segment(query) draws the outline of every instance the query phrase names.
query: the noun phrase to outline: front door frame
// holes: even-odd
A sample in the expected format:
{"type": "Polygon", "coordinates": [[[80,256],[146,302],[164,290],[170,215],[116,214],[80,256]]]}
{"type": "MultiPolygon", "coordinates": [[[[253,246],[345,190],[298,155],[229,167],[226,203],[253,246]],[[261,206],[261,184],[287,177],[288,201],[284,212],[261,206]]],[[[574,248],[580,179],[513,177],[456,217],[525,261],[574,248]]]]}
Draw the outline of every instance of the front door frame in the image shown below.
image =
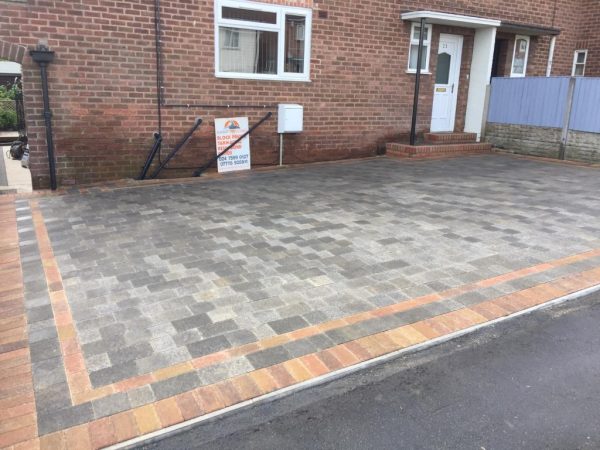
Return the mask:
{"type": "MultiPolygon", "coordinates": [[[[438,55],[440,54],[441,46],[444,41],[452,40],[457,43],[457,53],[450,70],[450,75],[449,84],[453,84],[452,93],[453,97],[453,106],[451,110],[451,115],[450,119],[451,129],[447,130],[433,129],[433,121],[432,119],[430,130],[432,132],[453,132],[455,127],[457,104],[458,106],[458,97],[461,67],[462,63],[462,52],[464,40],[464,36],[453,34],[441,33],[439,37],[438,51],[438,55]],[[450,83],[453,79],[455,83],[450,83]]],[[[432,105],[432,114],[435,100],[435,94],[437,86],[435,83],[435,71],[433,74],[434,80],[434,89],[432,105]]]]}

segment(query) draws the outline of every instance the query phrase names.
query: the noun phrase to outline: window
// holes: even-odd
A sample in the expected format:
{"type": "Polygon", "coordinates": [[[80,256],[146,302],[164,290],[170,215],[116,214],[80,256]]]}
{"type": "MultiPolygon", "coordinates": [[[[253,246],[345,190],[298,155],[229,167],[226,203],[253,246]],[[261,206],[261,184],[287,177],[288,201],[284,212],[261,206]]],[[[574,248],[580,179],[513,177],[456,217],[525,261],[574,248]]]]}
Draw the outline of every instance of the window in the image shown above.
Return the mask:
{"type": "Polygon", "coordinates": [[[585,68],[587,57],[588,50],[576,50],[574,56],[572,74],[572,76],[585,76],[585,68]]]}
{"type": "Polygon", "coordinates": [[[217,77],[302,81],[309,81],[310,57],[310,35],[312,14],[311,10],[239,0],[215,0],[215,71],[217,77]]]}
{"type": "Polygon", "coordinates": [[[233,30],[235,29],[224,28],[223,38],[223,49],[234,49],[239,50],[239,31],[233,30]]]}
{"type": "MultiPolygon", "coordinates": [[[[411,37],[409,55],[408,72],[415,73],[417,68],[417,63],[419,43],[421,29],[420,24],[413,23],[411,29],[411,37]]],[[[431,41],[432,29],[432,25],[425,25],[425,32],[423,41],[422,58],[421,69],[424,73],[429,71],[429,61],[431,41]]]]}
{"type": "Polygon", "coordinates": [[[511,71],[511,77],[525,77],[526,73],[528,56],[529,51],[530,37],[528,36],[522,36],[516,35],[515,41],[511,71]]]}

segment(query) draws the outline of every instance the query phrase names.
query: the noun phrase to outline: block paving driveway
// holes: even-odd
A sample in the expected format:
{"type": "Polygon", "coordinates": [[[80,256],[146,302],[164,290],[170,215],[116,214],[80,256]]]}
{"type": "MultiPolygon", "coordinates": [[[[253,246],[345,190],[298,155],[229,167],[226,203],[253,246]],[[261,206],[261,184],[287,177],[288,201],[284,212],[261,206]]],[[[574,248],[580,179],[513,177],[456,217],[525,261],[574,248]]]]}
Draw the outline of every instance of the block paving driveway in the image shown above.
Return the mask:
{"type": "Polygon", "coordinates": [[[384,158],[255,173],[244,176],[42,197],[18,198],[4,209],[12,208],[17,231],[26,324],[22,344],[0,340],[1,354],[27,351],[34,402],[31,433],[17,433],[17,424],[0,431],[0,444],[14,444],[20,439],[67,447],[70,439],[79,438],[78,445],[94,447],[111,444],[410,345],[532,306],[533,292],[544,301],[600,283],[600,178],[598,169],[493,155],[420,162],[401,162],[384,158]],[[201,388],[219,385],[217,400],[201,388]],[[459,325],[447,325],[453,316],[459,325]]]}

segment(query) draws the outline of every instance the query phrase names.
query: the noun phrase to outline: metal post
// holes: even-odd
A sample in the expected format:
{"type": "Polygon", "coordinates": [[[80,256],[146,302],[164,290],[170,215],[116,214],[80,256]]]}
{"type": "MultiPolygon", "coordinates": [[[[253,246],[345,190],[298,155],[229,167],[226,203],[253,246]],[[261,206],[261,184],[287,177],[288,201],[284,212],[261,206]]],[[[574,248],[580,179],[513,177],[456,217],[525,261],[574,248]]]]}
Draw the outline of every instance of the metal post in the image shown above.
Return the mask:
{"type": "Polygon", "coordinates": [[[282,166],[283,164],[283,144],[284,146],[283,137],[283,133],[280,133],[280,139],[279,158],[279,166],[282,166]]]}
{"type": "Polygon", "coordinates": [[[422,59],[422,54],[425,30],[425,18],[421,18],[420,23],[420,31],[418,51],[415,83],[412,118],[410,137],[410,145],[414,146],[416,142],[416,129],[418,110],[418,105],[420,86],[420,82],[422,59]]]}
{"type": "Polygon", "coordinates": [[[565,113],[563,119],[563,124],[561,136],[561,141],[559,151],[559,160],[566,160],[566,150],[568,143],[568,136],[572,110],[574,93],[575,89],[576,79],[575,77],[570,77],[569,84],[565,109],[565,113]]]}
{"type": "Polygon", "coordinates": [[[39,64],[42,84],[43,106],[43,113],[45,122],[47,149],[49,165],[51,190],[57,190],[56,170],[52,128],[52,113],[50,107],[48,88],[47,69],[48,64],[52,62],[54,57],[54,52],[49,50],[45,44],[39,44],[36,50],[31,50],[30,54],[35,62],[39,64]]]}

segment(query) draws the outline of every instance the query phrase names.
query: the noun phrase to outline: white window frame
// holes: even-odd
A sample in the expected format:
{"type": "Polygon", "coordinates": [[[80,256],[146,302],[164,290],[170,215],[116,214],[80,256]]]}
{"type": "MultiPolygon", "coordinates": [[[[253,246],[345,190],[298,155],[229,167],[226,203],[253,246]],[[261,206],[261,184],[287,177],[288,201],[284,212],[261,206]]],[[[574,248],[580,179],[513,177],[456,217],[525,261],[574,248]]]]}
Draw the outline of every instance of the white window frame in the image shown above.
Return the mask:
{"type": "Polygon", "coordinates": [[[312,19],[312,9],[292,7],[240,0],[215,0],[215,21],[214,25],[215,47],[215,76],[219,78],[288,81],[310,82],[311,41],[312,19]],[[220,35],[219,30],[221,26],[225,27],[254,30],[278,32],[278,51],[277,74],[262,74],[227,72],[220,72],[220,35]],[[302,16],[306,18],[304,33],[304,44],[305,48],[303,73],[295,73],[285,72],[285,19],[286,15],[302,16]],[[222,18],[222,7],[228,7],[275,13],[277,17],[276,24],[271,24],[222,18]]]}
{"type": "MultiPolygon", "coordinates": [[[[433,28],[432,24],[425,24],[425,28],[429,32],[427,34],[428,38],[423,40],[423,45],[427,47],[425,62],[425,67],[421,71],[422,74],[430,74],[429,67],[431,48],[431,44],[432,38],[433,28]]],[[[418,70],[410,68],[411,51],[412,45],[418,45],[420,40],[414,38],[416,28],[422,26],[417,22],[412,22],[411,27],[407,66],[407,73],[415,74],[418,70]]]]}
{"type": "Polygon", "coordinates": [[[581,76],[585,76],[585,71],[587,62],[588,50],[586,49],[579,49],[574,52],[573,64],[572,69],[572,76],[581,76]],[[581,75],[577,75],[575,74],[577,65],[583,65],[583,72],[581,75]],[[579,54],[580,54],[583,53],[584,55],[584,59],[583,63],[578,63],[577,60],[579,54]]]}
{"type": "Polygon", "coordinates": [[[528,60],[531,42],[530,36],[522,35],[516,35],[514,44],[512,61],[511,62],[511,72],[510,77],[525,77],[527,72],[528,60]],[[526,50],[522,74],[514,72],[514,64],[515,58],[517,51],[517,44],[520,39],[523,39],[527,41],[527,48],[526,50]]]}

